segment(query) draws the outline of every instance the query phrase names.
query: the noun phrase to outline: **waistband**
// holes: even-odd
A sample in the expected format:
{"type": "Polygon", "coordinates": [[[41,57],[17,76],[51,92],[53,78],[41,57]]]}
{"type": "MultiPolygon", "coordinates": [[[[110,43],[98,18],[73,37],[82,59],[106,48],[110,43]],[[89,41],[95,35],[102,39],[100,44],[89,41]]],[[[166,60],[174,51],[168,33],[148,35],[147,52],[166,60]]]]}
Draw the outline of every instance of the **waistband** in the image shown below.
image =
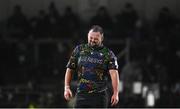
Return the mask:
{"type": "Polygon", "coordinates": [[[83,95],[87,96],[100,95],[107,95],[107,90],[104,90],[102,91],[90,93],[82,92],[77,93],[77,95],[78,95],[82,96],[81,95],[85,96],[83,95]]]}

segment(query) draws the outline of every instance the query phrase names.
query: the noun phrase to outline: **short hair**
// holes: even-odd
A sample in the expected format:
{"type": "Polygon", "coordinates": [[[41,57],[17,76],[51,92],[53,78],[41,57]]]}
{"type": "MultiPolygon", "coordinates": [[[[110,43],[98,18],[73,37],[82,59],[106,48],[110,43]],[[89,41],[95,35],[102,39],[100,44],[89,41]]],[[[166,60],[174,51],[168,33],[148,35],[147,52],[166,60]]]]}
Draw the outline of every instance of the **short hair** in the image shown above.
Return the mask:
{"type": "Polygon", "coordinates": [[[103,37],[104,31],[103,33],[103,28],[101,26],[97,25],[93,25],[90,30],[92,30],[94,32],[100,32],[100,33],[103,37]]]}

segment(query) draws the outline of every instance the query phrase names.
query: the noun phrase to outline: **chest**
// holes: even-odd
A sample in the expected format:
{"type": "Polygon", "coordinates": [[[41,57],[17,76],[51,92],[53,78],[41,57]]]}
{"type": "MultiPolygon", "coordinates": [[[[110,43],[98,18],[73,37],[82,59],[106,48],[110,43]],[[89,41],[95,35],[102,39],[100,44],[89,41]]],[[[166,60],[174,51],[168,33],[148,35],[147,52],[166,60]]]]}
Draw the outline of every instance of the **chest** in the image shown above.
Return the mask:
{"type": "Polygon", "coordinates": [[[106,53],[104,53],[100,51],[93,51],[89,50],[91,51],[86,51],[82,50],[82,52],[81,50],[78,58],[78,65],[86,67],[95,67],[100,66],[104,67],[102,66],[106,67],[108,61],[106,60],[108,60],[105,54],[106,53]]]}

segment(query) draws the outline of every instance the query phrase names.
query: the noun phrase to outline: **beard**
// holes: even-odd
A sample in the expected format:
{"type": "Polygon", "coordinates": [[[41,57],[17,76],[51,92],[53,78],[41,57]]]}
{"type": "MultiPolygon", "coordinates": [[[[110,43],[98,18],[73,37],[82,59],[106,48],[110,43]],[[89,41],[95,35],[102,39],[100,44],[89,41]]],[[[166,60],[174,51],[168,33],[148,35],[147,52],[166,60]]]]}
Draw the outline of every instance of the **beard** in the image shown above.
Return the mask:
{"type": "Polygon", "coordinates": [[[90,42],[90,44],[89,42],[90,46],[94,47],[92,46],[98,46],[98,44],[94,42],[90,42]]]}
{"type": "Polygon", "coordinates": [[[89,42],[88,44],[93,48],[97,48],[101,46],[101,44],[93,42],[89,42]]]}

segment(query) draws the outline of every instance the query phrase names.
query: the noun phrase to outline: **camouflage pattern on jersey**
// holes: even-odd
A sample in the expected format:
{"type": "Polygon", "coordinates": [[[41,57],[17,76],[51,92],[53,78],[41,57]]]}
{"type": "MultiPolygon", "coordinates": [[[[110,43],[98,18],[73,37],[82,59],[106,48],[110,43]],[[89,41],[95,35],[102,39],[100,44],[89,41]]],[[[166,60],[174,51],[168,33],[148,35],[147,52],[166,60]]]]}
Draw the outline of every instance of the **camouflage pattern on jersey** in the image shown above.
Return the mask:
{"type": "Polygon", "coordinates": [[[95,93],[100,92],[107,89],[106,85],[108,73],[110,69],[118,69],[117,59],[112,51],[108,49],[109,48],[103,46],[96,48],[94,48],[90,46],[87,44],[80,44],[82,45],[78,45],[74,50],[67,65],[67,68],[74,69],[74,71],[78,73],[78,85],[77,92],[80,93],[95,93]]]}

